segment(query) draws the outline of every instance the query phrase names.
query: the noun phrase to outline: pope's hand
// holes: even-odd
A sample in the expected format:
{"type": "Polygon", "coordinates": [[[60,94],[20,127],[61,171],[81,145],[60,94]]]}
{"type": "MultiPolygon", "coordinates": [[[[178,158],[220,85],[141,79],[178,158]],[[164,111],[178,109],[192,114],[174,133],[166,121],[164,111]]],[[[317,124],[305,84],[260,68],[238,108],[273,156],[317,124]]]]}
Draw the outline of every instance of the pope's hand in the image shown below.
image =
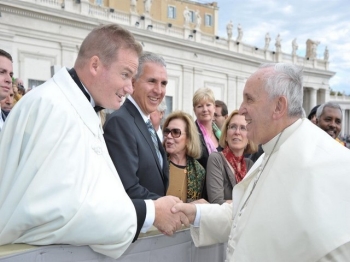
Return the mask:
{"type": "Polygon", "coordinates": [[[184,213],[188,219],[191,224],[193,224],[194,220],[195,220],[196,214],[197,209],[195,204],[191,203],[178,203],[171,209],[172,213],[176,214],[180,213],[184,213]]]}
{"type": "Polygon", "coordinates": [[[181,228],[183,224],[187,226],[190,224],[187,218],[182,212],[178,212],[174,215],[171,211],[171,209],[175,204],[183,202],[179,198],[172,196],[166,196],[158,199],[154,201],[155,207],[155,220],[153,225],[161,232],[166,235],[170,236],[175,232],[181,228]]]}

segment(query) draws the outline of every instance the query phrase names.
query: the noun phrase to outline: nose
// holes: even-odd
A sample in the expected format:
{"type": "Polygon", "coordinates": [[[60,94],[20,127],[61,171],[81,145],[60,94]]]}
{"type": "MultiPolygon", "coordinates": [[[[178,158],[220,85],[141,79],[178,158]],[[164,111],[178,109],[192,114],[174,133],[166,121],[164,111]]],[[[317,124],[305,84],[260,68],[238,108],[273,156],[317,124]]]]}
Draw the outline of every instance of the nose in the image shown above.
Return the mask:
{"type": "Polygon", "coordinates": [[[247,112],[243,105],[243,103],[242,103],[239,109],[239,112],[237,112],[241,115],[245,115],[247,112]]]}
{"type": "Polygon", "coordinates": [[[134,92],[131,80],[126,86],[125,84],[124,90],[125,94],[133,94],[133,90],[134,92]]]}

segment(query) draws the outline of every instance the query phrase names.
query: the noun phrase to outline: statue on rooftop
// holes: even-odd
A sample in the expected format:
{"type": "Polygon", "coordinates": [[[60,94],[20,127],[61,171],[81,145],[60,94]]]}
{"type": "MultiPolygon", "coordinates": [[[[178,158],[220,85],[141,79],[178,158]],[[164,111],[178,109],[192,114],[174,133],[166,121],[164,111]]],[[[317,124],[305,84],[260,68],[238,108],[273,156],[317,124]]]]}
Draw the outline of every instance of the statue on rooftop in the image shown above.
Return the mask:
{"type": "Polygon", "coordinates": [[[296,42],[297,39],[295,38],[292,42],[292,55],[295,56],[296,54],[296,50],[298,50],[298,44],[296,42]]]}
{"type": "Polygon", "coordinates": [[[268,50],[271,39],[271,38],[268,31],[265,36],[265,45],[264,49],[265,51],[268,50]]]}
{"type": "Polygon", "coordinates": [[[282,39],[280,38],[280,34],[278,34],[276,38],[275,46],[276,48],[276,53],[281,52],[281,43],[282,39]]]}
{"type": "Polygon", "coordinates": [[[144,0],[145,7],[145,11],[146,13],[150,13],[152,2],[152,0],[144,0]]]}
{"type": "Polygon", "coordinates": [[[237,37],[236,42],[241,42],[243,36],[243,32],[242,28],[240,24],[238,24],[237,29],[238,33],[237,37]]]}
{"type": "Polygon", "coordinates": [[[231,40],[232,36],[232,32],[233,26],[232,20],[229,20],[231,21],[227,24],[226,28],[227,32],[228,40],[231,40]]]}

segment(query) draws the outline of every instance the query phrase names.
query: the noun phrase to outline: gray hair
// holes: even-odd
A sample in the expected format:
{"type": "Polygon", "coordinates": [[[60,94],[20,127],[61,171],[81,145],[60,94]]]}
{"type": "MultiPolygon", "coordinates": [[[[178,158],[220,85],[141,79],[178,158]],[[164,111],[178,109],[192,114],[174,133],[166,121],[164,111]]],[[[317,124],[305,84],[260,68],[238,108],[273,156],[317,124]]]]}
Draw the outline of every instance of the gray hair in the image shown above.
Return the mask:
{"type": "Polygon", "coordinates": [[[316,117],[318,120],[323,113],[324,109],[324,108],[328,107],[329,108],[339,109],[341,114],[341,120],[342,118],[342,110],[340,106],[339,105],[339,104],[332,102],[329,102],[325,103],[319,106],[316,112],[316,117]]]}
{"type": "Polygon", "coordinates": [[[288,115],[291,117],[295,116],[300,117],[303,115],[303,110],[302,106],[303,102],[303,68],[291,64],[279,63],[270,63],[268,64],[263,64],[258,68],[266,68],[273,67],[274,71],[267,74],[265,81],[264,88],[268,92],[270,99],[279,96],[286,96],[288,103],[288,115]]]}
{"type": "Polygon", "coordinates": [[[157,110],[160,112],[165,112],[167,109],[166,101],[165,100],[165,96],[159,105],[158,104],[157,110]]]}
{"type": "Polygon", "coordinates": [[[137,74],[134,76],[134,80],[136,80],[142,75],[144,64],[149,62],[158,64],[159,65],[166,67],[166,65],[165,60],[161,56],[154,53],[148,52],[143,52],[141,56],[139,58],[139,62],[137,74]]]}

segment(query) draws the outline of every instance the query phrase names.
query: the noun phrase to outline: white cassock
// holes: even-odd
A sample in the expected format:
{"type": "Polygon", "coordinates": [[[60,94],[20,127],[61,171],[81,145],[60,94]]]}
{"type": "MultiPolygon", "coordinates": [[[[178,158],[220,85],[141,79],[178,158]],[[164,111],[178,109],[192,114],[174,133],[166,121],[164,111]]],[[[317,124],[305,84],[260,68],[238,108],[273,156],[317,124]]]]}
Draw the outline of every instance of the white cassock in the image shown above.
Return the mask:
{"type": "Polygon", "coordinates": [[[350,261],[350,150],[341,145],[307,119],[300,119],[284,130],[279,140],[277,136],[263,146],[265,154],[258,159],[243,181],[233,188],[233,205],[225,204],[221,205],[197,205],[200,209],[201,217],[199,227],[191,227],[191,233],[196,246],[210,245],[215,243],[228,241],[226,256],[227,261],[272,262],[350,261]]]}
{"type": "Polygon", "coordinates": [[[13,109],[1,133],[0,146],[0,245],[12,243],[25,243],[35,245],[59,244],[88,245],[95,251],[114,258],[119,257],[128,247],[134,238],[137,227],[137,219],[134,206],[125,191],[106,148],[99,118],[89,102],[72,79],[64,67],[54,77],[22,98],[13,109]]]}

